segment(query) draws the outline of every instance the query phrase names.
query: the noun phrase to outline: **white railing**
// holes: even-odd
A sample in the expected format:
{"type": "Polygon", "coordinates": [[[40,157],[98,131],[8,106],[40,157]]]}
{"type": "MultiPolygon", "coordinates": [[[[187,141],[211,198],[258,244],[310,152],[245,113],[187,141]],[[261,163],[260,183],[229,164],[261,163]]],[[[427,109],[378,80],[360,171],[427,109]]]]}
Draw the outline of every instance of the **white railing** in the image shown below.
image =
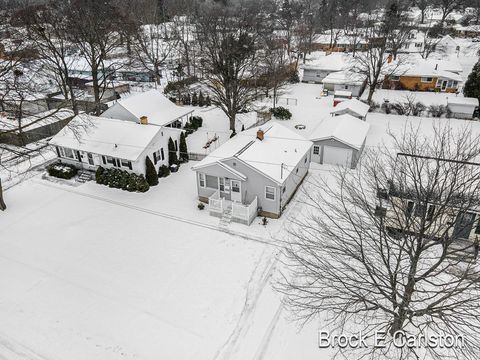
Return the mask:
{"type": "Polygon", "coordinates": [[[245,205],[238,203],[232,203],[232,218],[244,222],[249,225],[257,215],[257,210],[258,200],[256,196],[253,201],[249,205],[245,205]]]}
{"type": "Polygon", "coordinates": [[[224,208],[224,199],[220,197],[220,193],[218,189],[214,194],[209,197],[209,211],[212,212],[218,213],[222,213],[224,208]]]}

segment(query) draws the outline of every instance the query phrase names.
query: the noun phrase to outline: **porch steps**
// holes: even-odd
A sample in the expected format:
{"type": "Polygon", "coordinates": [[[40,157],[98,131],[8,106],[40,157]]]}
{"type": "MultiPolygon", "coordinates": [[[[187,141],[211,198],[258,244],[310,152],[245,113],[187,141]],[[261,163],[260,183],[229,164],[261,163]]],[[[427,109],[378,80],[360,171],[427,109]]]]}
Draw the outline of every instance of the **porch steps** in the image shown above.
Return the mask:
{"type": "Polygon", "coordinates": [[[232,207],[230,206],[226,208],[225,208],[219,222],[219,227],[223,229],[227,229],[232,220],[232,207]]]}
{"type": "Polygon", "coordinates": [[[87,171],[80,171],[76,180],[77,182],[84,183],[92,180],[92,173],[87,171]]]}

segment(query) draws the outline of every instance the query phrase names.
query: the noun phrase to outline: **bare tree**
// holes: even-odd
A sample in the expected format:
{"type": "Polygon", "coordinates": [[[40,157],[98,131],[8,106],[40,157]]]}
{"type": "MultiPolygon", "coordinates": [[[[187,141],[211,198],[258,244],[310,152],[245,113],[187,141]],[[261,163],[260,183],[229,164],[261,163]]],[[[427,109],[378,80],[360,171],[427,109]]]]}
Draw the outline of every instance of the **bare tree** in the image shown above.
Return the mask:
{"type": "Polygon", "coordinates": [[[106,66],[106,60],[115,50],[119,48],[121,41],[120,30],[128,21],[115,5],[113,0],[104,1],[82,0],[72,0],[69,4],[69,11],[67,15],[70,26],[70,32],[71,40],[78,49],[81,55],[87,63],[92,76],[95,110],[96,115],[100,115],[102,110],[101,105],[101,100],[108,81],[114,74],[116,64],[112,62],[106,66]]]}
{"type": "Polygon", "coordinates": [[[454,358],[477,359],[480,346],[478,335],[480,328],[480,292],[478,256],[479,242],[475,228],[478,223],[480,172],[480,164],[475,162],[480,154],[479,137],[473,135],[470,126],[455,132],[448,126],[435,127],[433,136],[421,136],[418,128],[411,127],[398,136],[392,135],[394,146],[368,150],[356,170],[339,169],[331,180],[310,181],[305,191],[307,215],[292,220],[289,239],[283,246],[287,269],[277,287],[285,295],[285,301],[298,319],[306,321],[319,317],[324,321],[324,328],[348,335],[361,333],[371,341],[375,333],[385,333],[385,348],[374,347],[372,343],[366,348],[341,350],[345,358],[406,359],[430,358],[443,359],[450,357],[454,358]],[[463,343],[463,347],[442,348],[426,345],[427,340],[421,341],[421,336],[453,337],[463,343]],[[420,346],[396,348],[393,342],[404,336],[415,336],[420,346]]]}
{"type": "Polygon", "coordinates": [[[205,83],[211,94],[212,103],[220,108],[228,117],[231,130],[235,135],[236,115],[252,103],[256,96],[255,82],[257,78],[257,61],[255,19],[245,10],[238,5],[227,6],[212,4],[204,7],[197,16],[196,32],[202,50],[200,64],[204,77],[205,83]]]}
{"type": "Polygon", "coordinates": [[[32,6],[28,8],[23,19],[26,25],[29,40],[32,41],[35,47],[40,54],[40,61],[47,72],[57,83],[64,97],[70,104],[75,114],[78,114],[78,108],[75,91],[71,81],[71,66],[74,59],[71,53],[72,47],[69,38],[70,25],[66,16],[68,9],[65,3],[61,2],[49,2],[46,6],[32,6]]]}
{"type": "Polygon", "coordinates": [[[436,0],[436,5],[441,9],[442,13],[441,21],[442,25],[446,22],[445,21],[450,14],[459,9],[465,4],[465,0],[436,0]]]}
{"type": "Polygon", "coordinates": [[[423,24],[425,20],[426,11],[431,4],[431,1],[429,0],[416,0],[414,3],[414,5],[418,7],[420,11],[421,17],[420,21],[422,25],[423,24]]]}
{"type": "Polygon", "coordinates": [[[433,52],[435,52],[437,44],[440,42],[441,38],[432,37],[428,28],[424,35],[422,48],[420,54],[423,59],[427,59],[433,52]]]}

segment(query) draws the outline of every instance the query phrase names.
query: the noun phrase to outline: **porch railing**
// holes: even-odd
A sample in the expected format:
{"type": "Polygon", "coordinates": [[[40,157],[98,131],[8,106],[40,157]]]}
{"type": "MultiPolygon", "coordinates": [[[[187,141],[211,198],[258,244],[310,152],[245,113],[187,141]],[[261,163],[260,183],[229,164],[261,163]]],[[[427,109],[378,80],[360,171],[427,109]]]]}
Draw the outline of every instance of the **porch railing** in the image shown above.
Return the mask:
{"type": "Polygon", "coordinates": [[[232,219],[237,220],[248,225],[249,225],[257,215],[258,202],[258,198],[256,196],[253,201],[249,205],[245,205],[238,203],[232,203],[232,219]]]}
{"type": "Polygon", "coordinates": [[[220,197],[220,192],[218,189],[214,194],[209,197],[209,209],[210,213],[222,213],[224,209],[224,199],[220,197]]]}

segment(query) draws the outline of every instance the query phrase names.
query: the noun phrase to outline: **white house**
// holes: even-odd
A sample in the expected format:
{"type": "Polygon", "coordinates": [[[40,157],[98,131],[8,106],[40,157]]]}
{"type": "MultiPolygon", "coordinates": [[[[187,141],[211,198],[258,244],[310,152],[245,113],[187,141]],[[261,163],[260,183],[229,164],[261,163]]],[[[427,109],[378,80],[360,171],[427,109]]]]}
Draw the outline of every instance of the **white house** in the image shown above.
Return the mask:
{"type": "Polygon", "coordinates": [[[339,53],[331,53],[333,54],[322,56],[309,62],[306,64],[302,65],[303,73],[302,81],[305,82],[322,83],[322,81],[325,77],[333,72],[337,72],[342,70],[346,67],[347,63],[347,58],[345,54],[339,53]]]}
{"type": "Polygon", "coordinates": [[[128,97],[119,100],[102,114],[103,117],[128,121],[137,122],[137,123],[142,121],[152,125],[174,127],[180,127],[188,121],[189,116],[193,111],[177,105],[172,102],[161,92],[155,89],[128,97]]]}
{"type": "Polygon", "coordinates": [[[312,155],[312,162],[322,164],[346,166],[350,168],[355,168],[362,153],[364,148],[366,139],[370,126],[367,122],[361,120],[348,114],[344,114],[337,116],[324,118],[318,126],[310,134],[309,139],[313,142],[312,155]]]}
{"type": "Polygon", "coordinates": [[[362,120],[365,120],[369,110],[369,105],[363,102],[356,99],[350,99],[338,103],[331,112],[332,116],[337,116],[345,114],[349,114],[362,120]]]}
{"type": "Polygon", "coordinates": [[[351,92],[352,96],[357,97],[361,96],[365,87],[366,81],[366,77],[360,74],[349,71],[339,71],[337,72],[333,72],[326,76],[322,81],[324,88],[331,91],[342,91],[346,90],[351,92]]]}
{"type": "Polygon", "coordinates": [[[476,98],[472,98],[455,96],[447,97],[447,105],[448,109],[452,112],[452,117],[456,118],[467,119],[472,119],[475,111],[479,105],[479,100],[476,98]]]}
{"type": "Polygon", "coordinates": [[[81,169],[96,170],[98,166],[109,168],[117,168],[139,174],[145,174],[145,160],[148,155],[158,171],[160,165],[168,165],[168,143],[170,136],[178,149],[180,135],[182,130],[171,128],[140,124],[132,122],[81,114],[76,117],[48,142],[55,147],[59,159],[63,162],[71,164],[81,169]]]}
{"type": "Polygon", "coordinates": [[[282,125],[276,123],[268,124],[241,132],[214,151],[192,168],[197,174],[197,188],[199,201],[208,202],[211,215],[230,218],[234,221],[249,224],[257,214],[274,218],[278,218],[307,174],[310,163],[312,142],[282,125]]]}

